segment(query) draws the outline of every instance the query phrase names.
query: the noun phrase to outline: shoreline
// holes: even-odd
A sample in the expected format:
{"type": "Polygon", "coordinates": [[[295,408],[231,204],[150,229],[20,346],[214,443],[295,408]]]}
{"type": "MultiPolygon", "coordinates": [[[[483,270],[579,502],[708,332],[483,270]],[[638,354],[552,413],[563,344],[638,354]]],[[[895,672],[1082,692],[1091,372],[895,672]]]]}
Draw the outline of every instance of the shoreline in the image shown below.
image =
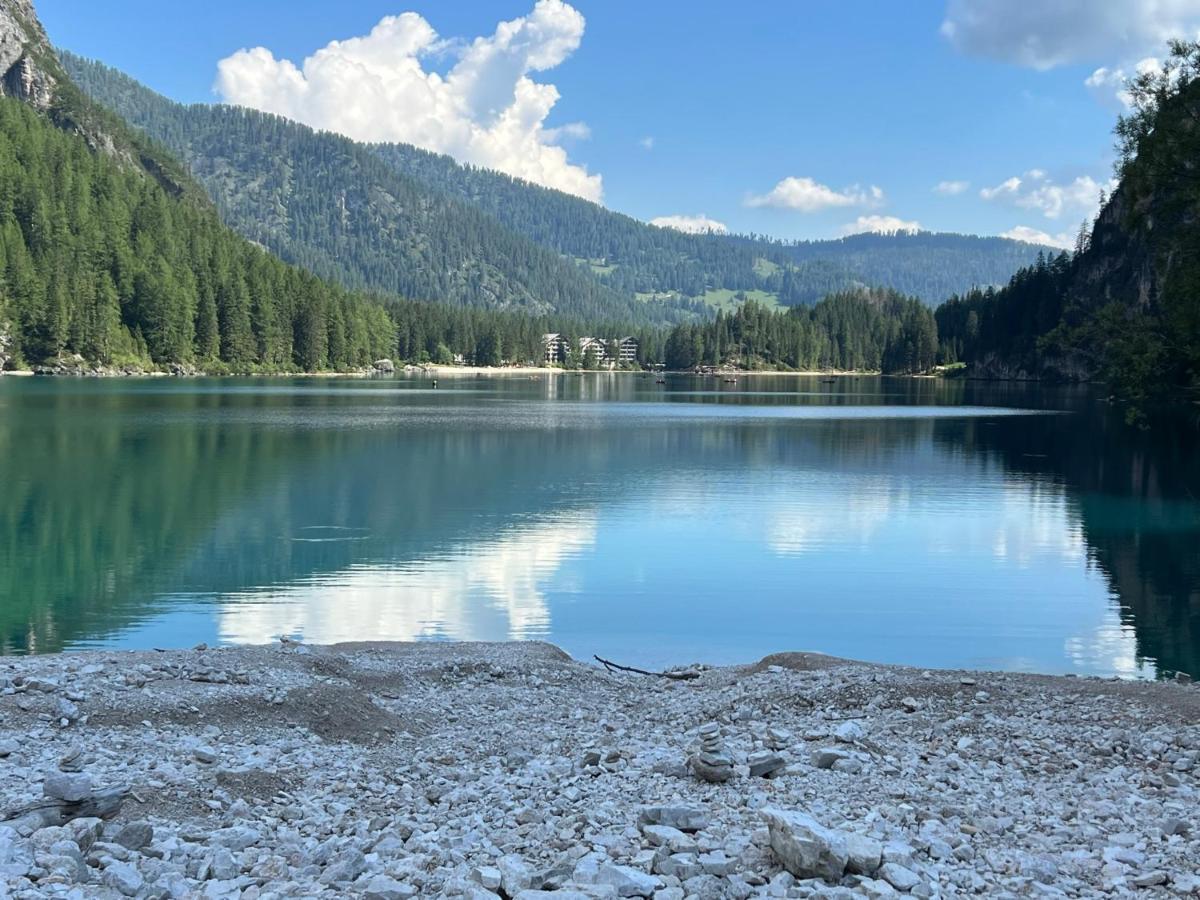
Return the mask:
{"type": "Polygon", "coordinates": [[[272,646],[153,651],[87,651],[0,659],[0,810],[37,808],[0,826],[0,896],[126,897],[432,896],[537,900],[625,897],[870,896],[1029,895],[1054,887],[1073,895],[1181,896],[1200,891],[1200,732],[1200,686],[992,672],[934,671],[837,659],[811,653],[780,653],[741,667],[692,666],[687,680],[608,672],[545,643],[304,645],[289,641],[272,646]],[[130,790],[111,821],[61,818],[126,786],[130,790]]]}
{"type": "Polygon", "coordinates": [[[159,378],[396,378],[421,375],[455,377],[480,375],[493,377],[516,376],[610,375],[625,376],[671,375],[700,378],[728,376],[739,377],[783,376],[790,377],[852,378],[856,377],[937,379],[944,376],[934,374],[885,375],[876,371],[849,372],[828,371],[727,370],[708,376],[689,371],[670,370],[584,369],[571,370],[554,367],[519,366],[499,367],[403,365],[393,371],[365,370],[303,372],[213,373],[199,371],[183,373],[155,370],[137,371],[99,370],[42,372],[26,369],[0,371],[0,377],[74,379],[111,378],[116,379],[159,378]]]}

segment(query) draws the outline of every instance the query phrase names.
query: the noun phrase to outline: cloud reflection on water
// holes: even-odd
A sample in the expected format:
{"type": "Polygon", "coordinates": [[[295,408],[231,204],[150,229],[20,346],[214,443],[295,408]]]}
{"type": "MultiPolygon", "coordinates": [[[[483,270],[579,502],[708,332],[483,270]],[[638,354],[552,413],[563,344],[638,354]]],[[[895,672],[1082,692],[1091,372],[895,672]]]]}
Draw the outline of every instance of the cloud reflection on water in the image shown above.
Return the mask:
{"type": "Polygon", "coordinates": [[[230,594],[220,599],[219,630],[222,641],[233,643],[266,643],[281,635],[299,636],[307,641],[321,644],[363,640],[407,641],[443,638],[459,640],[517,640],[543,637],[550,632],[550,612],[543,586],[559,572],[565,562],[594,546],[597,530],[595,513],[583,512],[508,529],[492,539],[464,544],[438,557],[397,564],[357,565],[299,583],[230,594]]]}

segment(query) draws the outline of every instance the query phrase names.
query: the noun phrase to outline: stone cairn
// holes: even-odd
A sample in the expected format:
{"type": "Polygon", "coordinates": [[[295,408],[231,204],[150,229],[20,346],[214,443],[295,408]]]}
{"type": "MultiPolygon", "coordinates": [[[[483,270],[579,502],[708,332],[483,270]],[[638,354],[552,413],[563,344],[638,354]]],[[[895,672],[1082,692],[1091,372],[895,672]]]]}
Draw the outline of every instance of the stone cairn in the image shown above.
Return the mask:
{"type": "Polygon", "coordinates": [[[720,783],[730,780],[734,774],[732,758],[721,739],[719,723],[709,722],[698,729],[701,742],[700,752],[691,758],[690,763],[693,772],[702,780],[712,783],[720,783]]]}

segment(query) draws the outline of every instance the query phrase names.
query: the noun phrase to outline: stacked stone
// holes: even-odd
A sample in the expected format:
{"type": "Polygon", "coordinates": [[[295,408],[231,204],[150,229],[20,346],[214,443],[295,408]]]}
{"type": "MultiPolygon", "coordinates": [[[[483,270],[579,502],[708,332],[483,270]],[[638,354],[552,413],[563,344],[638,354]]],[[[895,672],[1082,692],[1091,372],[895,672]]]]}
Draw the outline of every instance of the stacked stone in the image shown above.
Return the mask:
{"type": "Polygon", "coordinates": [[[730,780],[733,776],[733,762],[721,738],[719,725],[715,722],[709,722],[699,729],[701,744],[700,752],[691,758],[691,768],[700,779],[711,783],[720,783],[730,780]]]}

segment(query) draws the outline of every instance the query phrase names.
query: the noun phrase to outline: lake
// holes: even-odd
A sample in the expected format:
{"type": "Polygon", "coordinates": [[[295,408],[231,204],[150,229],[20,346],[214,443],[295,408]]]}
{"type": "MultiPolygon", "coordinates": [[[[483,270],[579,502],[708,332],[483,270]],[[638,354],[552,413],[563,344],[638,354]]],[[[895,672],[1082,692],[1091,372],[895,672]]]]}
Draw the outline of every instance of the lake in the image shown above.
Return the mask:
{"type": "Polygon", "coordinates": [[[550,640],[581,659],[597,654],[633,665],[746,662],[780,650],[803,650],[928,667],[964,667],[1149,677],[1183,671],[1200,676],[1200,471],[1195,414],[1147,432],[1133,431],[1088,389],[924,379],[743,377],[734,385],[712,378],[593,375],[420,379],[0,379],[0,652],[269,642],[284,634],[319,644],[351,640],[550,640]]]}

